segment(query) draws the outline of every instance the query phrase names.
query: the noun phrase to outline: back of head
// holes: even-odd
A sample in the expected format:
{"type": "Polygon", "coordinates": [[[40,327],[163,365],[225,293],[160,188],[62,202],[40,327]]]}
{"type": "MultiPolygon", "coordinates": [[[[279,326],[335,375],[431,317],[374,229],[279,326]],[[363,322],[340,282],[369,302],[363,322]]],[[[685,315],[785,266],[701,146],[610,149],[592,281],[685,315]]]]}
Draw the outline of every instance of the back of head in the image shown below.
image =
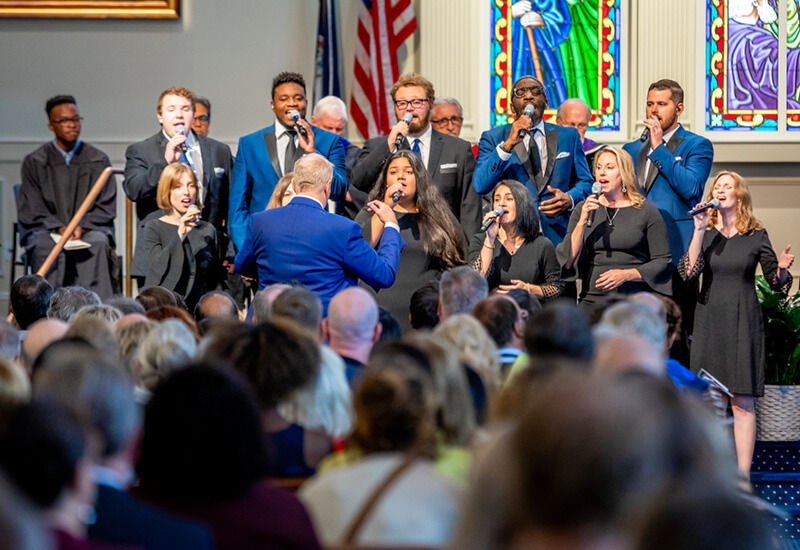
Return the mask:
{"type": "Polygon", "coordinates": [[[56,319],[41,319],[31,326],[22,344],[22,359],[23,365],[28,371],[32,370],[35,361],[44,348],[54,341],[64,336],[69,328],[66,322],[56,319]]]}
{"type": "Polygon", "coordinates": [[[315,153],[304,155],[295,163],[294,170],[293,186],[296,193],[318,193],[323,191],[326,184],[332,180],[333,174],[333,164],[320,154],[315,153]]]}
{"type": "Polygon", "coordinates": [[[402,334],[402,329],[398,321],[389,310],[383,307],[379,307],[378,310],[379,321],[381,325],[381,330],[380,341],[390,341],[399,340],[402,334]]]}
{"type": "Polygon", "coordinates": [[[633,333],[617,332],[611,328],[604,325],[600,325],[593,330],[597,341],[595,345],[596,351],[593,361],[593,368],[599,372],[612,375],[632,371],[644,372],[659,377],[666,377],[666,365],[663,350],[655,347],[650,341],[638,334],[633,333]]]}
{"type": "Polygon", "coordinates": [[[436,336],[444,338],[455,346],[459,353],[459,357],[462,362],[467,364],[480,374],[485,386],[491,390],[500,382],[500,365],[497,353],[497,347],[483,326],[472,315],[460,314],[451,317],[438,325],[434,332],[436,336]]]}
{"type": "Polygon", "coordinates": [[[27,499],[0,472],[0,531],[3,535],[0,539],[0,550],[49,550],[54,547],[51,540],[49,531],[46,527],[40,513],[32,507],[27,499]]]}
{"type": "Polygon", "coordinates": [[[95,292],[76,286],[58,288],[51,296],[47,313],[47,317],[61,320],[68,323],[71,316],[83,307],[91,305],[99,305],[102,303],[99,297],[95,292]]]}
{"type": "Polygon", "coordinates": [[[625,301],[613,305],[605,310],[601,318],[601,324],[611,327],[623,335],[636,334],[648,341],[656,350],[664,350],[666,339],[666,317],[663,308],[661,316],[649,306],[639,303],[625,301]]]}
{"type": "Polygon", "coordinates": [[[141,303],[134,298],[123,296],[115,296],[105,300],[104,303],[117,309],[124,315],[135,314],[144,314],[145,310],[141,303]]]}
{"type": "Polygon", "coordinates": [[[277,283],[266,287],[255,293],[253,300],[253,323],[259,323],[269,320],[271,316],[271,307],[274,299],[282,292],[292,286],[282,283],[277,283]]]}
{"type": "Polygon", "coordinates": [[[410,324],[412,328],[416,330],[425,329],[433,329],[439,322],[438,312],[439,300],[439,283],[434,281],[424,285],[416,290],[411,296],[410,305],[410,324]]]}
{"type": "Polygon", "coordinates": [[[61,496],[73,483],[79,462],[83,459],[87,450],[87,438],[76,416],[70,409],[56,401],[38,399],[20,407],[11,415],[5,430],[0,437],[0,465],[14,485],[38,507],[47,510],[56,506],[61,496]]]}
{"type": "Polygon", "coordinates": [[[421,369],[404,365],[396,365],[391,368],[368,368],[359,380],[354,396],[355,426],[351,439],[366,454],[377,452],[406,452],[413,449],[426,454],[432,454],[435,430],[434,412],[436,408],[433,390],[429,378],[421,369]]]}
{"type": "Polygon", "coordinates": [[[266,456],[264,451],[259,414],[247,385],[228,369],[219,368],[209,363],[198,363],[171,374],[155,389],[146,409],[140,461],[137,470],[143,487],[159,499],[167,501],[206,502],[238,497],[266,473],[266,456]]]}
{"type": "Polygon", "coordinates": [[[374,330],[379,318],[378,307],[373,297],[365,289],[358,287],[350,287],[336,294],[329,303],[327,321],[331,344],[338,342],[354,343],[369,342],[372,338],[374,330]]]}
{"type": "Polygon", "coordinates": [[[508,298],[500,296],[493,296],[480,301],[473,310],[472,314],[483,326],[498,348],[506,347],[511,341],[513,337],[514,324],[517,322],[519,315],[517,306],[508,298]]]}
{"type": "Polygon", "coordinates": [[[144,337],[140,343],[136,356],[138,367],[138,383],[143,387],[151,390],[170,373],[183,367],[196,355],[197,345],[194,335],[182,321],[175,319],[166,319],[160,323],[144,337]]]}
{"type": "Polygon", "coordinates": [[[0,358],[0,427],[4,424],[10,413],[17,407],[30,399],[31,389],[29,378],[23,368],[18,364],[5,358],[0,358]]]}
{"type": "MultiPolygon", "coordinates": [[[[98,351],[108,357],[118,357],[118,350],[114,325],[102,317],[94,316],[86,316],[84,317],[79,317],[72,323],[67,331],[66,336],[83,339],[98,351]]],[[[73,318],[77,317],[73,314],[73,318]]]]}
{"type": "Polygon", "coordinates": [[[40,275],[35,274],[22,276],[13,283],[10,293],[10,302],[16,320],[22,330],[27,330],[30,325],[36,321],[47,316],[50,300],[54,290],[51,284],[40,275]]]}
{"type": "Polygon", "coordinates": [[[9,323],[4,320],[0,320],[0,358],[4,358],[16,360],[20,354],[21,350],[21,341],[19,331],[9,323]]]}
{"type": "Polygon", "coordinates": [[[158,326],[158,324],[147,319],[127,324],[116,328],[116,336],[119,353],[122,364],[132,379],[136,380],[136,365],[135,360],[139,345],[144,338],[153,328],[158,326]]]}
{"type": "Polygon", "coordinates": [[[281,318],[291,320],[301,326],[314,332],[319,333],[322,316],[322,304],[320,298],[307,288],[300,286],[293,286],[282,291],[272,302],[270,313],[273,319],[281,318]]]}
{"type": "Polygon", "coordinates": [[[259,404],[264,409],[274,408],[298,390],[315,380],[320,367],[320,357],[319,344],[316,335],[292,322],[285,320],[276,320],[253,325],[241,323],[212,328],[204,349],[203,359],[228,362],[251,384],[259,404]]]}
{"type": "Polygon", "coordinates": [[[227,292],[221,291],[211,291],[202,296],[199,300],[194,310],[194,316],[196,323],[200,324],[204,320],[215,317],[222,317],[238,319],[238,308],[235,301],[227,292]]]}
{"type": "Polygon", "coordinates": [[[109,323],[112,324],[116,323],[122,316],[121,311],[114,307],[106,304],[102,304],[98,305],[92,305],[86,306],[75,312],[68,321],[71,325],[82,319],[91,318],[97,318],[109,323]]]}
{"type": "Polygon", "coordinates": [[[178,303],[174,294],[169,290],[163,287],[155,286],[141,290],[136,299],[143,307],[147,311],[165,305],[178,306],[178,303]]]}
{"type": "Polygon", "coordinates": [[[440,294],[439,298],[441,314],[444,318],[461,313],[470,313],[476,304],[488,296],[488,284],[485,278],[478,272],[468,266],[460,266],[444,272],[441,277],[440,284],[440,294]]]}
{"type": "Polygon", "coordinates": [[[532,361],[537,363],[552,360],[565,359],[571,361],[588,363],[592,359],[593,347],[591,332],[589,325],[578,305],[564,301],[557,301],[548,304],[541,310],[536,312],[530,316],[526,324],[524,339],[525,344],[532,361]]]}
{"type": "Polygon", "coordinates": [[[56,399],[72,408],[92,426],[101,439],[101,454],[104,458],[116,455],[129,443],[139,425],[139,409],[134,397],[134,387],[131,379],[121,367],[101,354],[79,347],[59,350],[58,355],[40,366],[34,379],[34,391],[37,396],[45,396],[56,399]]]}
{"type": "Polygon", "coordinates": [[[195,340],[199,340],[199,333],[197,325],[187,310],[177,306],[163,305],[147,310],[146,317],[154,321],[162,321],[172,319],[182,322],[189,330],[192,334],[195,340]]]}

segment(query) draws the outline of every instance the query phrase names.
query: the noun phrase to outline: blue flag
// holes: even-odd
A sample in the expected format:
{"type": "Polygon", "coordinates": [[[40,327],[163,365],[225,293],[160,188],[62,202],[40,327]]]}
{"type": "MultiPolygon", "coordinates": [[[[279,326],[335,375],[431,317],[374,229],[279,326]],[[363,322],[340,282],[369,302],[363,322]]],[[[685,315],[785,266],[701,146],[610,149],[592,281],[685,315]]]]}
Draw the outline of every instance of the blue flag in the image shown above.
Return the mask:
{"type": "Polygon", "coordinates": [[[341,96],[339,61],[339,45],[337,37],[336,12],[336,0],[320,0],[315,63],[314,96],[314,104],[327,95],[341,96]]]}

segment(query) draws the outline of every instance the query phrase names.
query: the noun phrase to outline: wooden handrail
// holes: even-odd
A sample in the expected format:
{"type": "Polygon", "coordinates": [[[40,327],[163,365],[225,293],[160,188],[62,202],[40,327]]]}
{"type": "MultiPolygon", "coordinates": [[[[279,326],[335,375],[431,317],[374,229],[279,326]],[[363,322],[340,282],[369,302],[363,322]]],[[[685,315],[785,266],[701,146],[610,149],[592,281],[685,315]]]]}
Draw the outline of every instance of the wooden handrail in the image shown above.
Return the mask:
{"type": "MultiPolygon", "coordinates": [[[[68,236],[72,235],[75,230],[92,205],[109,178],[113,174],[123,174],[124,169],[120,167],[106,167],[97,179],[67,226],[62,236],[52,249],[42,265],[38,270],[37,274],[43,276],[48,272],[68,241],[68,236]]],[[[7,320],[9,323],[13,321],[14,317],[13,313],[9,313],[7,320]]]]}

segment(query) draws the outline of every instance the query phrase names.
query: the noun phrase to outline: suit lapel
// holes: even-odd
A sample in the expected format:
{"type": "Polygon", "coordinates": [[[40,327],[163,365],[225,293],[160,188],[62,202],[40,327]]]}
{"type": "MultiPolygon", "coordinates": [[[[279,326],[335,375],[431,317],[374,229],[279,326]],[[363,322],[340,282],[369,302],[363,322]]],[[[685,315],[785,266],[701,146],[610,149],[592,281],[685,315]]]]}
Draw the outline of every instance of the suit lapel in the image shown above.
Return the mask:
{"type": "Polygon", "coordinates": [[[270,159],[275,172],[279,177],[283,176],[278,159],[276,136],[274,125],[264,133],[264,139],[268,155],[270,159]]]}
{"type": "Polygon", "coordinates": [[[540,189],[540,185],[532,166],[527,149],[525,148],[524,141],[520,141],[514,148],[514,153],[515,151],[530,180],[536,189],[540,189]]]}
{"type": "Polygon", "coordinates": [[[431,143],[429,152],[428,167],[428,172],[434,180],[438,174],[440,164],[440,160],[443,148],[443,142],[442,135],[434,129],[431,135],[431,143]]]}
{"type": "Polygon", "coordinates": [[[636,164],[637,182],[641,190],[646,194],[645,179],[647,167],[647,153],[649,149],[646,144],[640,142],[639,154],[637,156],[636,164]]]}
{"type": "Polygon", "coordinates": [[[210,190],[209,185],[213,171],[213,160],[209,141],[205,137],[195,134],[195,136],[199,142],[201,152],[203,169],[203,184],[206,189],[207,197],[210,190]]]}
{"type": "Polygon", "coordinates": [[[547,166],[545,167],[542,188],[545,181],[549,181],[558,152],[558,146],[559,132],[556,127],[545,127],[546,146],[548,158],[547,159],[547,166]]]}

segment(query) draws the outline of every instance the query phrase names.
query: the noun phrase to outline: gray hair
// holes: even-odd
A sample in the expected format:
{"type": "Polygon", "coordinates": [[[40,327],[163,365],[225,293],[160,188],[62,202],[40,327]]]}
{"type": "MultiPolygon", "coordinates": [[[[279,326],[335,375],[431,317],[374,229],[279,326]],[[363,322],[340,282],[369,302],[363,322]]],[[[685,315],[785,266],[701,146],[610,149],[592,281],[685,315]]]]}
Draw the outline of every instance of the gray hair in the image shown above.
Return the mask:
{"type": "Polygon", "coordinates": [[[324,97],[318,101],[314,108],[313,115],[316,118],[326,114],[338,119],[342,119],[347,122],[348,118],[346,106],[343,100],[336,96],[329,95],[324,97]]]}
{"type": "Polygon", "coordinates": [[[433,103],[432,108],[441,105],[451,105],[457,107],[460,117],[463,117],[463,108],[459,101],[456,98],[448,96],[441,96],[437,97],[433,103]]]}
{"type": "Polygon", "coordinates": [[[255,293],[253,300],[253,323],[260,323],[268,321],[271,316],[271,306],[276,297],[284,290],[291,288],[291,285],[283,283],[277,283],[268,286],[263,289],[255,293]]]}
{"type": "Polygon", "coordinates": [[[122,316],[122,312],[114,306],[103,304],[98,305],[92,305],[86,306],[75,312],[69,319],[69,323],[73,324],[78,320],[90,318],[98,318],[115,324],[122,316]]]}
{"type": "Polygon", "coordinates": [[[15,327],[4,320],[0,320],[0,357],[15,359],[20,355],[21,349],[21,340],[19,331],[15,327]]]}
{"type": "Polygon", "coordinates": [[[94,292],[81,287],[73,286],[58,288],[51,297],[47,313],[47,317],[61,320],[65,322],[69,322],[70,317],[81,308],[90,305],[99,305],[102,303],[98,295],[94,292]]]}
{"type": "Polygon", "coordinates": [[[460,266],[444,272],[441,277],[440,284],[440,306],[443,315],[449,316],[461,313],[470,313],[478,302],[487,297],[488,293],[488,284],[485,278],[478,272],[468,266],[460,266]]]}
{"type": "Polygon", "coordinates": [[[196,355],[197,345],[193,334],[186,324],[177,319],[165,319],[145,336],[140,343],[136,355],[138,366],[139,384],[146,389],[151,390],[170,373],[182,367],[196,355]]]}
{"type": "Polygon", "coordinates": [[[600,334],[606,331],[604,327],[609,327],[618,334],[623,336],[631,334],[637,334],[653,345],[655,349],[661,351],[665,349],[666,337],[666,326],[665,319],[661,317],[651,308],[640,303],[620,302],[606,309],[601,318],[600,325],[597,329],[600,334]]]}
{"type": "Polygon", "coordinates": [[[317,153],[312,153],[301,157],[295,164],[293,174],[294,174],[293,185],[297,193],[302,192],[311,191],[318,192],[323,190],[326,184],[332,180],[334,171],[334,165],[323,156],[317,153]]]}

